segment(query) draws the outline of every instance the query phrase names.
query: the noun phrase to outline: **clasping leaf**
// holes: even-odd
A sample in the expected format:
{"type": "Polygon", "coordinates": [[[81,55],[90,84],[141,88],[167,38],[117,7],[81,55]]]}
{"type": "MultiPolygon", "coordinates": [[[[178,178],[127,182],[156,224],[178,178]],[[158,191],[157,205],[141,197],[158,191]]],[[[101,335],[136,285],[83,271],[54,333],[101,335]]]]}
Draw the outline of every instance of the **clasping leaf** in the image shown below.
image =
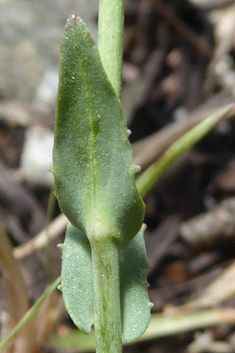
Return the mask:
{"type": "Polygon", "coordinates": [[[122,114],[121,104],[103,68],[97,48],[87,28],[80,18],[74,15],[67,22],[61,50],[61,65],[57,112],[55,128],[54,159],[53,171],[55,179],[56,195],[62,210],[72,224],[83,231],[89,238],[116,237],[122,246],[126,246],[141,228],[144,212],[144,204],[138,193],[135,183],[136,166],[134,165],[132,152],[128,137],[128,133],[125,121],[122,114]]]}

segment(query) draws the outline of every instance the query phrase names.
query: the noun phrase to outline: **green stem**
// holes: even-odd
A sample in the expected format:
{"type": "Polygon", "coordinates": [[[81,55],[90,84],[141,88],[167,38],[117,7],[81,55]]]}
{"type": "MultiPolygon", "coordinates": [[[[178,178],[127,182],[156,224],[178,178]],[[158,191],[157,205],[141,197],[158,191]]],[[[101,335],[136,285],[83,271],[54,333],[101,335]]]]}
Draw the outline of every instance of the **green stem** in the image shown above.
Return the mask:
{"type": "MultiPolygon", "coordinates": [[[[119,254],[118,243],[113,237],[108,240],[104,241],[94,241],[91,243],[92,255],[92,262],[94,278],[95,312],[95,321],[96,349],[97,353],[122,353],[122,328],[120,298],[119,267],[119,254]]],[[[103,66],[112,85],[118,97],[120,97],[122,84],[122,67],[123,45],[124,9],[124,0],[99,0],[98,42],[98,46],[103,66]]]]}
{"type": "Polygon", "coordinates": [[[124,16],[124,0],[99,0],[99,10],[98,33],[98,46],[102,62],[102,63],[110,81],[118,96],[120,97],[122,82],[122,68],[123,46],[123,38],[124,16]]]}
{"type": "Polygon", "coordinates": [[[92,241],[91,247],[92,251],[92,260],[94,279],[95,311],[95,323],[96,345],[96,353],[118,353],[122,352],[122,331],[121,318],[120,297],[119,274],[119,257],[118,242],[113,238],[107,239],[109,240],[92,241]]]}

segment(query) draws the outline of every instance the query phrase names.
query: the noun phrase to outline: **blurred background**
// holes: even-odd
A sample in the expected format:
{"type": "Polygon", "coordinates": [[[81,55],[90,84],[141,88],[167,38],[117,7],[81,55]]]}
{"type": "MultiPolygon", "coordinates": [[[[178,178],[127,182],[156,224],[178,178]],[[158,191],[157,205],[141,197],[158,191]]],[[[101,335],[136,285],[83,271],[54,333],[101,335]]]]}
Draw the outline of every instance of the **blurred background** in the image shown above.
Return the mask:
{"type": "MultiPolygon", "coordinates": [[[[48,170],[52,164],[53,131],[59,71],[60,45],[66,20],[73,13],[79,14],[88,26],[93,36],[97,41],[98,0],[0,0],[0,235],[2,239],[0,246],[0,326],[2,339],[19,319],[40,296],[48,284],[60,274],[61,254],[56,245],[63,242],[66,221],[53,197],[53,176],[48,170]]],[[[235,267],[234,263],[235,211],[235,130],[234,115],[219,124],[211,133],[189,152],[184,155],[159,181],[145,199],[147,231],[145,235],[150,266],[148,278],[150,285],[150,298],[154,306],[152,312],[168,318],[165,331],[141,342],[124,348],[124,352],[190,353],[209,352],[226,353],[235,352],[235,267]],[[171,331],[172,315],[179,319],[171,331]]],[[[235,101],[235,0],[126,0],[125,18],[122,104],[125,118],[132,133],[130,139],[133,144],[134,160],[144,169],[154,161],[178,138],[216,110],[235,101]]],[[[14,353],[47,352],[53,353],[86,351],[92,348],[92,342],[82,336],[73,341],[70,335],[74,333],[74,327],[63,306],[58,290],[44,303],[37,316],[31,323],[5,351],[14,353]]]]}

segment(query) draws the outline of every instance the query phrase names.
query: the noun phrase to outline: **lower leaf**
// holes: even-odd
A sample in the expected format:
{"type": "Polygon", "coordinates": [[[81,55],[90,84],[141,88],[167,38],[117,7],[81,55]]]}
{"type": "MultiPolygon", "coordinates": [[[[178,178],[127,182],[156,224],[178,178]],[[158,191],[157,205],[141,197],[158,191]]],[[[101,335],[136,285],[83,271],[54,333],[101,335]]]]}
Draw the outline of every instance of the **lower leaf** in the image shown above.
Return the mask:
{"type": "MultiPolygon", "coordinates": [[[[85,333],[90,333],[92,324],[94,324],[94,284],[92,268],[92,260],[90,244],[86,235],[80,230],[69,223],[66,234],[65,243],[60,246],[62,251],[62,283],[61,288],[66,308],[71,318],[76,326],[85,333]]],[[[147,271],[149,265],[147,261],[145,245],[143,237],[145,227],[144,225],[136,236],[128,245],[121,254],[120,263],[120,295],[122,316],[123,334],[124,341],[133,341],[142,335],[147,328],[150,320],[150,310],[152,305],[149,301],[147,290],[148,284],[146,279],[147,271]]]]}
{"type": "Polygon", "coordinates": [[[143,236],[146,227],[144,224],[140,231],[124,250],[120,264],[120,281],[121,286],[120,290],[121,296],[121,303],[123,327],[123,339],[126,341],[133,341],[142,335],[148,327],[151,315],[150,312],[152,305],[149,300],[147,291],[148,287],[147,278],[147,271],[149,267],[146,254],[145,244],[143,236]]]}
{"type": "Polygon", "coordinates": [[[60,289],[62,290],[65,306],[71,318],[76,326],[82,331],[87,334],[91,332],[91,327],[94,322],[94,305],[92,265],[90,244],[86,235],[81,231],[73,226],[69,223],[68,225],[64,244],[60,246],[62,253],[62,279],[60,289]]]}

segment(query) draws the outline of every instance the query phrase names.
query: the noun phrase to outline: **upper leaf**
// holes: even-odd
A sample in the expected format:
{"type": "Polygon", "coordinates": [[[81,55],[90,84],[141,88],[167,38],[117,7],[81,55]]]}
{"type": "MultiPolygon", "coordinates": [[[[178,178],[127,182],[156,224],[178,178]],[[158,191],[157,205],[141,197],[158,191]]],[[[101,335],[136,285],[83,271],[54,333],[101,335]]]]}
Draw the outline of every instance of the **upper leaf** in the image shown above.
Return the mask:
{"type": "Polygon", "coordinates": [[[72,224],[85,232],[89,239],[111,236],[117,237],[123,247],[137,234],[142,225],[144,210],[144,204],[136,188],[134,177],[136,172],[125,120],[123,116],[120,102],[103,68],[97,48],[86,26],[77,16],[73,15],[67,22],[65,29],[65,34],[62,42],[61,67],[55,133],[55,140],[53,157],[54,161],[53,172],[55,177],[56,195],[62,210],[72,224]]]}

